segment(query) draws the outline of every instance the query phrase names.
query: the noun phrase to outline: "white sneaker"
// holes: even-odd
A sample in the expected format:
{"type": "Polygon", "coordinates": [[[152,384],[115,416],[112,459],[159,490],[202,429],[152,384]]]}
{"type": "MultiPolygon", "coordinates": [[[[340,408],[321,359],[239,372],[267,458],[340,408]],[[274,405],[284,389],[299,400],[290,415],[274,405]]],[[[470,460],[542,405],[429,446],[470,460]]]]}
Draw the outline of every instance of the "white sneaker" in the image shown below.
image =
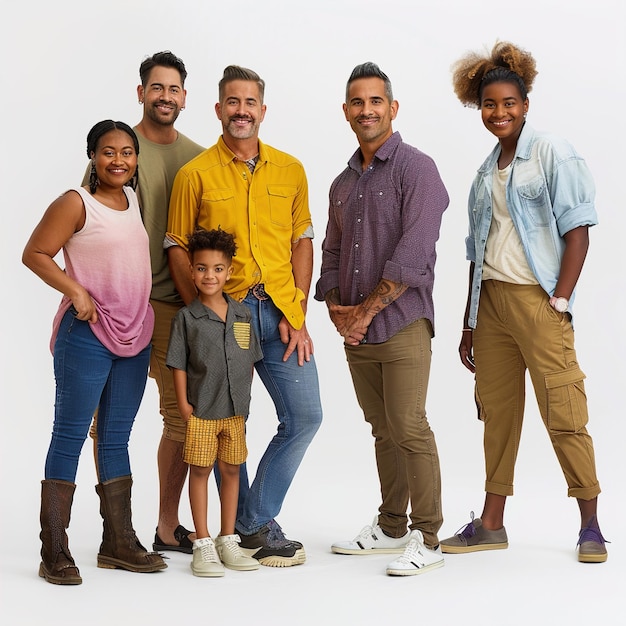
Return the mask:
{"type": "Polygon", "coordinates": [[[428,571],[444,566],[444,559],[441,553],[441,548],[438,546],[436,550],[432,550],[426,547],[423,542],[423,536],[420,530],[412,530],[403,555],[392,562],[387,566],[386,573],[393,576],[407,576],[421,574],[428,571]]]}
{"type": "Polygon", "coordinates": [[[232,535],[218,536],[215,541],[215,546],[218,554],[224,566],[230,569],[242,571],[258,570],[260,566],[259,561],[254,558],[245,555],[239,546],[241,539],[237,533],[232,535]]]}
{"type": "Polygon", "coordinates": [[[388,554],[402,553],[406,547],[410,535],[408,531],[403,537],[397,538],[386,536],[378,524],[378,516],[376,516],[371,526],[365,526],[354,540],[350,541],[337,542],[331,545],[332,552],[340,554],[379,554],[390,553],[388,554]]]}
{"type": "Polygon", "coordinates": [[[197,539],[193,542],[193,553],[191,565],[192,571],[195,576],[206,577],[222,577],[225,573],[224,567],[221,562],[217,554],[213,540],[209,537],[205,538],[197,539]]]}

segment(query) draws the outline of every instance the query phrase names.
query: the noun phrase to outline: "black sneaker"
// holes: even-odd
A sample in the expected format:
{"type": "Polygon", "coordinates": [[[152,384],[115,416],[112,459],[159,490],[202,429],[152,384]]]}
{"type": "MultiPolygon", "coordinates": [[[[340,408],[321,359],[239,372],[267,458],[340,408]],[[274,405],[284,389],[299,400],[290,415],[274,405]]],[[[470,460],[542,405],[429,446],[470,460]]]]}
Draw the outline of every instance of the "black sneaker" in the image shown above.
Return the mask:
{"type": "Polygon", "coordinates": [[[300,542],[288,540],[285,536],[281,528],[275,520],[271,521],[254,534],[250,535],[239,533],[241,540],[239,547],[246,555],[255,558],[263,565],[271,567],[285,567],[302,564],[306,559],[305,550],[300,542]]]}

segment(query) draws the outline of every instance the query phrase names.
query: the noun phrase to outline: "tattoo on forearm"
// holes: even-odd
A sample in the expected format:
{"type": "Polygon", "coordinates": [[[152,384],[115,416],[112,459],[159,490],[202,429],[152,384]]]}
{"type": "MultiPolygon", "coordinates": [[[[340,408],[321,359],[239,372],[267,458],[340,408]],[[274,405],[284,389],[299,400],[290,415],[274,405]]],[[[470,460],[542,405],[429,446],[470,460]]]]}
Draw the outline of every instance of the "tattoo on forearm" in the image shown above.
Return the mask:
{"type": "Polygon", "coordinates": [[[382,279],[372,293],[363,304],[363,309],[365,313],[370,313],[375,315],[402,295],[407,288],[407,285],[390,281],[382,279]]]}
{"type": "Polygon", "coordinates": [[[407,286],[399,283],[388,282],[384,280],[381,280],[376,291],[377,296],[385,306],[393,302],[406,290],[407,286]]]}

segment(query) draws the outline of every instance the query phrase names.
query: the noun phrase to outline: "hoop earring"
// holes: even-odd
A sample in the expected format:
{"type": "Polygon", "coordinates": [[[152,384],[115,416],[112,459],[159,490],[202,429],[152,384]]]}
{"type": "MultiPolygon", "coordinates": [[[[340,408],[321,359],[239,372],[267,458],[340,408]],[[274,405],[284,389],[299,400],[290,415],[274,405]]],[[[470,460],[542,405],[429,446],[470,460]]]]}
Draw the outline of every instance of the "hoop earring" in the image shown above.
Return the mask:
{"type": "Polygon", "coordinates": [[[91,193],[94,194],[99,183],[96,171],[95,162],[93,159],[91,162],[91,167],[89,179],[89,188],[91,193]]]}

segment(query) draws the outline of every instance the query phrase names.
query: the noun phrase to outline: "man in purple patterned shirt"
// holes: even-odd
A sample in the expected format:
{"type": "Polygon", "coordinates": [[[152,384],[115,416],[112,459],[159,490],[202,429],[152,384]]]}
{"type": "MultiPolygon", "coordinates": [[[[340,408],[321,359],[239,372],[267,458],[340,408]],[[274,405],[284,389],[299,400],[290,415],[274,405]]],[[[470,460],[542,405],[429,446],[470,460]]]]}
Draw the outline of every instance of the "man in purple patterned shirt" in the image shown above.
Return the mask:
{"type": "Polygon", "coordinates": [[[329,217],[323,249],[321,275],[316,287],[315,298],[326,302],[331,320],[345,343],[345,350],[358,401],[373,432],[382,499],[377,517],[354,540],[334,543],[331,550],[341,554],[400,554],[386,569],[389,575],[414,575],[443,565],[437,534],[442,523],[440,471],[436,444],[425,411],[434,324],[433,290],[436,247],[442,215],[450,200],[432,158],[405,143],[391,127],[399,109],[388,77],[373,63],[364,63],[354,69],[347,83],[344,113],[358,139],[359,147],[331,187],[329,217]]]}

